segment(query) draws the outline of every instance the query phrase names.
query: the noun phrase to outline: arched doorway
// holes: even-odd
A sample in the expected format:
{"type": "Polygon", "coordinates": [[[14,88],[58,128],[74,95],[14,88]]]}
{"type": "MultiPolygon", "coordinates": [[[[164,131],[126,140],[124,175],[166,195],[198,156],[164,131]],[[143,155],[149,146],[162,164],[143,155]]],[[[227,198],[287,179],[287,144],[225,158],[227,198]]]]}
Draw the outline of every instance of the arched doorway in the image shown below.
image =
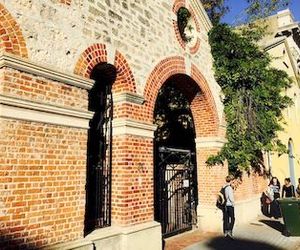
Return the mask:
{"type": "Polygon", "coordinates": [[[288,142],[288,148],[289,164],[289,170],[291,181],[294,186],[296,186],[296,180],[294,166],[294,153],[293,144],[293,140],[290,138],[288,142]]]}
{"type": "Polygon", "coordinates": [[[116,79],[117,72],[115,66],[105,63],[100,63],[94,67],[91,73],[91,79],[95,80],[95,84],[89,93],[89,110],[94,112],[93,118],[90,122],[90,128],[88,134],[87,170],[86,199],[85,230],[85,235],[97,228],[103,228],[111,225],[111,201],[112,157],[112,125],[113,111],[112,86],[116,79]]]}
{"type": "Polygon", "coordinates": [[[193,95],[198,87],[189,76],[178,74],[169,78],[162,87],[159,92],[156,101],[154,116],[154,121],[157,126],[155,133],[154,151],[155,209],[155,220],[161,223],[162,227],[162,234],[164,238],[190,230],[197,220],[196,211],[198,203],[196,155],[195,138],[195,128],[190,105],[193,95]]]}

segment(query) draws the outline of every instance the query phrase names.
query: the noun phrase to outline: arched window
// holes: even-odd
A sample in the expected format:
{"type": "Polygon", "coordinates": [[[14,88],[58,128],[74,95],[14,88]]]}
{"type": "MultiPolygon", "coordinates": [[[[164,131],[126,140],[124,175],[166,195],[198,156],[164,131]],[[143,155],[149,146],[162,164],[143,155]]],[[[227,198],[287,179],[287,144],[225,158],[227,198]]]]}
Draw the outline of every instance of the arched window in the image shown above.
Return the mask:
{"type": "Polygon", "coordinates": [[[289,169],[291,181],[294,186],[296,185],[296,181],[294,167],[294,153],[293,144],[293,140],[290,138],[288,142],[288,148],[289,164],[289,169]]]}
{"type": "Polygon", "coordinates": [[[112,144],[112,125],[113,111],[112,86],[115,81],[117,72],[115,66],[105,63],[100,63],[93,68],[91,75],[91,79],[95,80],[95,84],[89,93],[89,110],[95,113],[90,123],[90,127],[88,135],[87,169],[86,205],[85,226],[85,234],[86,234],[97,228],[103,228],[111,225],[111,198],[112,144]]]}

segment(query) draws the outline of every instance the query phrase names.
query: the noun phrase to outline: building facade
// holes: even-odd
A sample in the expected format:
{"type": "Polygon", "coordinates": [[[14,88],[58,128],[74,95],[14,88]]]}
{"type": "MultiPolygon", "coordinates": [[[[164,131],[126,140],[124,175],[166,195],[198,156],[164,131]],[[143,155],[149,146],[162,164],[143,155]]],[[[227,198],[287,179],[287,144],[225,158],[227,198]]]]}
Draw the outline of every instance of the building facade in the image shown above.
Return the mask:
{"type": "Polygon", "coordinates": [[[300,174],[300,136],[299,132],[300,120],[300,48],[299,22],[296,22],[290,10],[284,10],[268,18],[267,21],[269,28],[268,34],[263,41],[263,45],[272,57],[272,66],[281,70],[285,71],[292,80],[291,87],[284,92],[292,99],[293,104],[284,111],[284,117],[283,130],[278,134],[279,138],[286,146],[288,150],[288,153],[281,155],[274,153],[270,153],[267,158],[267,162],[271,171],[272,175],[277,177],[282,184],[285,178],[291,178],[293,185],[297,185],[300,174]]]}
{"type": "MultiPolygon", "coordinates": [[[[171,79],[188,99],[195,129],[196,171],[189,172],[182,168],[175,173],[181,173],[178,183],[173,184],[177,191],[179,186],[188,193],[179,193],[184,197],[191,194],[190,181],[196,182],[193,191],[197,193],[197,203],[186,200],[188,207],[185,211],[182,203],[175,203],[181,214],[178,218],[181,224],[188,224],[187,230],[197,226],[207,231],[219,230],[222,224],[220,212],[215,209],[215,195],[219,190],[228,172],[227,166],[208,167],[205,162],[208,156],[219,151],[225,140],[225,125],[219,87],[214,78],[212,68],[212,58],[208,41],[208,34],[211,24],[200,2],[195,0],[154,1],[138,0],[59,0],[30,1],[26,0],[0,0],[0,34],[1,61],[0,116],[1,125],[0,142],[0,248],[22,247],[35,248],[45,247],[65,249],[162,249],[162,235],[167,229],[176,232],[176,226],[163,222],[161,212],[170,217],[173,211],[159,209],[155,197],[161,195],[158,181],[154,172],[158,167],[154,159],[154,144],[156,125],[153,121],[157,96],[161,88],[171,79]],[[178,13],[181,8],[188,10],[189,29],[187,40],[178,26],[178,13]],[[188,216],[184,221],[186,210],[188,216]]],[[[259,196],[266,186],[263,177],[254,174],[245,178],[237,191],[237,223],[252,220],[260,211],[259,196]]],[[[162,177],[163,184],[167,185],[172,178],[162,177]]]]}

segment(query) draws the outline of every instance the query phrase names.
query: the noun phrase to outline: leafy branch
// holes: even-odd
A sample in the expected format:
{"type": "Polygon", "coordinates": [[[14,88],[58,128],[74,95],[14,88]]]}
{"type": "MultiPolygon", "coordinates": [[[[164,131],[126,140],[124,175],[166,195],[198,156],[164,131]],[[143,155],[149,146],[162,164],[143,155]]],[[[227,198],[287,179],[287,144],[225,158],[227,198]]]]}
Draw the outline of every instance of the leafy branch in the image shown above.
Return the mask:
{"type": "Polygon", "coordinates": [[[259,47],[249,38],[238,33],[228,26],[224,24],[220,24],[213,27],[209,34],[209,39],[214,59],[214,67],[216,80],[222,89],[224,96],[223,102],[227,125],[227,142],[221,150],[218,155],[209,157],[207,161],[208,165],[222,164],[227,161],[231,172],[235,172],[239,169],[247,170],[251,167],[257,169],[264,167],[263,160],[263,151],[275,151],[281,154],[286,152],[286,148],[278,138],[277,133],[283,129],[281,125],[283,121],[282,110],[288,107],[293,102],[290,98],[282,94],[286,88],[290,87],[291,81],[286,72],[270,67],[271,59],[269,55],[259,49],[259,47]]]}

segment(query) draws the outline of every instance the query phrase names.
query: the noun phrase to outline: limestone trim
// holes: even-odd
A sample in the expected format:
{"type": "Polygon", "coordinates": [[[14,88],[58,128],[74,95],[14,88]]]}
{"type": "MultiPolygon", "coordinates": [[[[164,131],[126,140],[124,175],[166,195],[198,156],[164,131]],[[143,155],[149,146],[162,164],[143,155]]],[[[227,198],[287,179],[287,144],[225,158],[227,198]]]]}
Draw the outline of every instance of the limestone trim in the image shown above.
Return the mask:
{"type": "Polygon", "coordinates": [[[143,123],[136,121],[128,119],[124,119],[120,118],[121,119],[117,119],[113,120],[113,134],[114,136],[119,135],[130,135],[139,136],[143,137],[154,138],[154,131],[155,131],[157,127],[156,125],[143,123]]]}
{"type": "MultiPolygon", "coordinates": [[[[88,235],[85,238],[69,242],[64,243],[60,243],[50,246],[44,248],[47,250],[56,250],[79,249],[94,249],[94,245],[95,246],[101,245],[103,248],[105,240],[109,240],[120,241],[115,243],[119,246],[121,250],[129,249],[128,247],[128,243],[134,244],[138,244],[140,245],[135,245],[136,249],[151,249],[151,248],[141,244],[151,241],[154,242],[161,238],[160,231],[161,233],[161,225],[157,222],[153,221],[137,225],[126,227],[113,226],[106,228],[101,229],[97,229],[92,232],[88,235]],[[155,230],[159,237],[150,239],[144,236],[149,236],[149,232],[150,233],[153,238],[153,232],[151,234],[151,230],[155,230]],[[139,233],[144,233],[144,235],[140,235],[139,233]],[[128,238],[132,236],[134,238],[128,238]],[[141,236],[143,237],[141,240],[141,236]]],[[[158,242],[159,248],[153,248],[156,249],[161,249],[160,242],[158,242]]]]}
{"type": "Polygon", "coordinates": [[[278,38],[274,39],[269,43],[262,46],[265,51],[269,51],[271,49],[276,47],[281,44],[285,42],[286,38],[285,37],[283,38],[278,38]]]}
{"type": "Polygon", "coordinates": [[[89,120],[93,117],[93,113],[88,111],[85,112],[76,110],[69,109],[53,106],[47,104],[35,103],[33,102],[0,95],[0,117],[5,118],[17,119],[52,124],[85,129],[89,128],[89,120]]]}
{"type": "Polygon", "coordinates": [[[278,46],[282,44],[284,44],[286,50],[288,54],[290,62],[292,66],[296,81],[297,81],[299,86],[300,86],[300,79],[296,77],[298,74],[298,66],[297,66],[295,61],[292,55],[292,53],[288,42],[286,37],[283,38],[275,39],[269,43],[271,44],[265,45],[264,50],[268,52],[269,51],[278,46]]]}
{"type": "Polygon", "coordinates": [[[102,238],[106,238],[118,235],[127,235],[139,232],[148,229],[159,227],[161,226],[159,222],[154,221],[150,221],[152,222],[148,222],[131,226],[127,227],[120,227],[116,225],[114,227],[114,225],[110,227],[101,229],[97,229],[92,232],[88,235],[86,237],[87,240],[91,240],[91,241],[102,238]]]}
{"type": "Polygon", "coordinates": [[[32,62],[27,59],[8,53],[3,53],[0,57],[0,68],[8,67],[17,70],[27,73],[42,77],[63,83],[88,90],[92,88],[94,81],[89,79],[78,76],[74,74],[70,74],[61,72],[46,65],[37,64],[32,62]]]}
{"type": "Polygon", "coordinates": [[[113,94],[113,98],[114,104],[125,102],[137,104],[142,105],[145,101],[144,97],[140,95],[134,93],[130,93],[124,92],[126,93],[122,92],[124,93],[118,93],[114,95],[113,94]]]}
{"type": "Polygon", "coordinates": [[[202,148],[222,148],[225,143],[226,143],[226,139],[225,138],[215,137],[198,137],[195,139],[196,147],[197,149],[202,148]]]}
{"type": "Polygon", "coordinates": [[[150,221],[152,222],[148,222],[141,224],[136,225],[129,227],[123,229],[122,233],[126,235],[131,234],[142,231],[146,229],[156,228],[161,226],[161,224],[155,221],[150,221]]]}
{"type": "Polygon", "coordinates": [[[85,239],[79,239],[71,242],[61,243],[60,243],[50,246],[43,247],[44,250],[68,250],[73,249],[73,250],[77,249],[84,250],[92,250],[94,249],[93,242],[85,239]]]}
{"type": "Polygon", "coordinates": [[[195,0],[190,0],[189,3],[189,4],[194,10],[197,16],[197,13],[201,22],[204,26],[207,32],[212,28],[212,24],[203,6],[200,2],[201,1],[195,0]]]}
{"type": "Polygon", "coordinates": [[[192,63],[191,59],[189,55],[186,55],[185,59],[185,63],[186,73],[188,76],[191,76],[192,72],[192,63]]]}

